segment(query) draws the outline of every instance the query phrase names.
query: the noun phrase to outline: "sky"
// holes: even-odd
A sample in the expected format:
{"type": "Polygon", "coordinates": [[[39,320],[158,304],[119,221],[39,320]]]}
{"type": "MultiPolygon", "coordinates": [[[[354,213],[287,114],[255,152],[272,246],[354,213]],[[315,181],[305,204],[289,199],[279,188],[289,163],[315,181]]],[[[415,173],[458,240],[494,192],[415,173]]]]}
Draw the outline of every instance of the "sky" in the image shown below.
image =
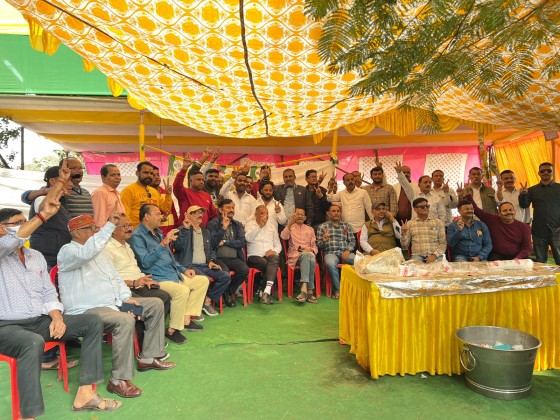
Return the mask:
{"type": "MultiPolygon", "coordinates": [[[[62,149],[61,146],[31,131],[26,129],[24,133],[24,164],[30,164],[35,158],[39,159],[45,156],[51,155],[55,149],[62,149]]],[[[16,151],[16,157],[14,161],[9,164],[14,168],[20,166],[20,151],[21,147],[19,138],[10,142],[8,148],[4,150],[4,155],[7,155],[10,150],[16,151]]],[[[19,127],[16,123],[12,125],[19,127]]]]}

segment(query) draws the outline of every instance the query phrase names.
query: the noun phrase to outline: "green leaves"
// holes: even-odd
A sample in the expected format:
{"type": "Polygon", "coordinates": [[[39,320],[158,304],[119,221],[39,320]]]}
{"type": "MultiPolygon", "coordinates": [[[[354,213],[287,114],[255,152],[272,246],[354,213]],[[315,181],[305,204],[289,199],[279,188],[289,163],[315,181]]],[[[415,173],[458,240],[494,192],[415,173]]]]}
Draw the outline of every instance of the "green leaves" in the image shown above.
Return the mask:
{"type": "Polygon", "coordinates": [[[322,34],[318,44],[318,54],[333,74],[355,72],[361,77],[349,91],[349,96],[371,96],[375,100],[385,95],[392,95],[405,106],[421,107],[429,111],[422,118],[436,129],[438,123],[433,111],[441,94],[454,85],[464,90],[480,102],[493,103],[522,97],[538,79],[554,77],[560,70],[560,61],[557,47],[560,43],[560,15],[555,1],[549,0],[472,0],[390,1],[373,0],[333,1],[306,0],[306,14],[322,23],[322,34]],[[535,60],[535,51],[545,52],[549,52],[545,60],[535,60]]]}

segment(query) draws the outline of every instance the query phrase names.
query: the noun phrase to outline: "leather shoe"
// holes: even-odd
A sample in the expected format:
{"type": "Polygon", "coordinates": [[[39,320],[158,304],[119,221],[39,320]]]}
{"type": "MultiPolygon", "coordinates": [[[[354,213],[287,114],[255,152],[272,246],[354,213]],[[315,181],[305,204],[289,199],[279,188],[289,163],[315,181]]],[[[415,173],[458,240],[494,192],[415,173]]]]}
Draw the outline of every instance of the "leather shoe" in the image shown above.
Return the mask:
{"type": "Polygon", "coordinates": [[[126,398],[133,398],[138,397],[142,394],[142,390],[134,385],[128,380],[120,380],[118,384],[114,384],[110,380],[107,386],[107,390],[111,393],[114,393],[121,397],[126,398]]]}
{"type": "Polygon", "coordinates": [[[166,370],[174,368],[176,364],[173,362],[166,362],[156,358],[154,358],[152,362],[153,363],[144,363],[139,360],[137,364],[137,370],[141,372],[142,372],[153,369],[156,370],[166,370]]]}
{"type": "Polygon", "coordinates": [[[272,305],[273,303],[271,296],[267,293],[263,293],[260,299],[260,302],[268,305],[272,305]]]}
{"type": "Polygon", "coordinates": [[[234,296],[228,294],[224,294],[223,296],[226,307],[233,308],[231,307],[236,307],[236,304],[234,296]]]}

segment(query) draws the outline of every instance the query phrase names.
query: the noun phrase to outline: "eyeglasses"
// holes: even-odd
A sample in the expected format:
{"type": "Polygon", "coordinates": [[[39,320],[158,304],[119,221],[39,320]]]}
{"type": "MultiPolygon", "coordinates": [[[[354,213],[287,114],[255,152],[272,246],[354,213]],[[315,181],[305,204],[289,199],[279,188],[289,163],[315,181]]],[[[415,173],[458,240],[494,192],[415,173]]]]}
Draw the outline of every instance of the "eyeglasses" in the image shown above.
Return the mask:
{"type": "Polygon", "coordinates": [[[426,209],[429,209],[430,207],[430,205],[428,204],[424,205],[419,205],[414,208],[426,209]]]}
{"type": "Polygon", "coordinates": [[[116,227],[122,227],[126,229],[129,229],[134,227],[134,225],[132,224],[119,224],[121,225],[116,225],[116,227]]]}
{"type": "Polygon", "coordinates": [[[189,213],[192,214],[203,214],[204,212],[204,210],[200,209],[192,212],[189,213]]]}
{"type": "Polygon", "coordinates": [[[552,169],[542,169],[538,171],[540,172],[539,173],[543,174],[546,173],[552,173],[552,169]]]}
{"type": "Polygon", "coordinates": [[[21,226],[24,222],[25,224],[26,220],[19,220],[21,221],[13,222],[6,222],[1,224],[8,226],[10,225],[15,226],[21,226]]]}

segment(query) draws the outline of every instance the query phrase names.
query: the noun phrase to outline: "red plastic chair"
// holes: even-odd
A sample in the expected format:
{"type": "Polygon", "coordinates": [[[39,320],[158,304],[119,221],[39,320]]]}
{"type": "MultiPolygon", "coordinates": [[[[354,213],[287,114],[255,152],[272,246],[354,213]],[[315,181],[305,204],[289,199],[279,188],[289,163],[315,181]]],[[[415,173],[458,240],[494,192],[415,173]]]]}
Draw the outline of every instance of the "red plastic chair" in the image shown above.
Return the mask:
{"type": "MultiPolygon", "coordinates": [[[[293,297],[295,270],[300,270],[300,266],[296,265],[293,269],[288,265],[287,273],[288,275],[288,297],[291,298],[293,297]]],[[[320,271],[319,264],[316,264],[315,269],[315,292],[317,297],[321,297],[320,275],[320,271]]],[[[282,240],[283,249],[287,260],[288,250],[288,241],[282,240]]]]}
{"type": "MultiPolygon", "coordinates": [[[[248,282],[248,302],[253,304],[254,288],[254,279],[255,275],[261,271],[255,268],[249,267],[248,282]]],[[[277,273],[278,299],[281,303],[283,299],[282,284],[282,277],[280,268],[278,266],[277,273]]]]}

